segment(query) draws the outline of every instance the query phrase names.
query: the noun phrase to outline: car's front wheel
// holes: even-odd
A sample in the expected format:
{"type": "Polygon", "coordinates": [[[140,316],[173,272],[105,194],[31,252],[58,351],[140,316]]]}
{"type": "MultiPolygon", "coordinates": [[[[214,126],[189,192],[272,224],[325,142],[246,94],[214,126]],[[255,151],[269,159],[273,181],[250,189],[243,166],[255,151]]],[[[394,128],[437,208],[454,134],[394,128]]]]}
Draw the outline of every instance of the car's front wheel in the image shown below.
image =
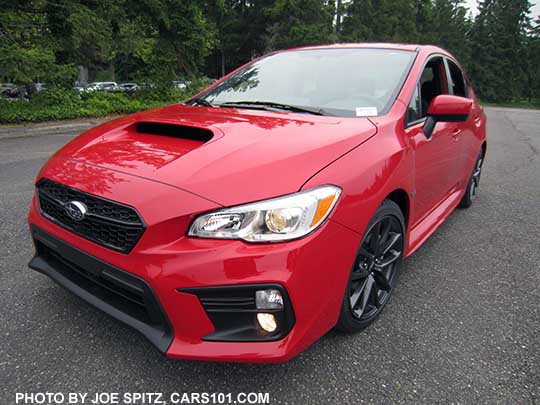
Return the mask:
{"type": "Polygon", "coordinates": [[[396,285],[403,258],[405,235],[405,222],[403,214],[397,204],[390,200],[385,200],[376,212],[369,224],[363,238],[352,270],[349,278],[342,304],[341,312],[336,329],[346,332],[355,332],[364,328],[376,319],[389,300],[396,285]]]}

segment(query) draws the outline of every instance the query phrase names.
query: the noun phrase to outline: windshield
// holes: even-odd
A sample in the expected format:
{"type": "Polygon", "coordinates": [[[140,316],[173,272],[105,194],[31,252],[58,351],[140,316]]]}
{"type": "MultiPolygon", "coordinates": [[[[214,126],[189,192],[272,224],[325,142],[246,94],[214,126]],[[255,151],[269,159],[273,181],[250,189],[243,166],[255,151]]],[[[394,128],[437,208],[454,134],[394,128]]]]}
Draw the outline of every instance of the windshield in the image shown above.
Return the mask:
{"type": "Polygon", "coordinates": [[[227,103],[245,104],[256,103],[259,107],[262,102],[318,109],[327,115],[344,116],[376,116],[387,112],[394,101],[407,75],[416,55],[414,52],[397,50],[376,49],[343,48],[339,49],[300,50],[277,53],[256,61],[221,83],[215,88],[198,98],[203,102],[219,105],[227,103]]]}

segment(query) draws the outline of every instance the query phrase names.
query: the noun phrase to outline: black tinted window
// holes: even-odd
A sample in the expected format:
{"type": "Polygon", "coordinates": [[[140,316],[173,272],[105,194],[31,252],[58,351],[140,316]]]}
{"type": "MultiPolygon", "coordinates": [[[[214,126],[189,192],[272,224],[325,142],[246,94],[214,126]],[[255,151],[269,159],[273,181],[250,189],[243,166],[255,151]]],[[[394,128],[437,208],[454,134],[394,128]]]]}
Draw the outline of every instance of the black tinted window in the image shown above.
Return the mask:
{"type": "Polygon", "coordinates": [[[448,60],[448,64],[450,73],[450,85],[453,91],[453,95],[464,97],[468,97],[468,94],[465,81],[462,73],[459,67],[452,61],[448,60]]]}

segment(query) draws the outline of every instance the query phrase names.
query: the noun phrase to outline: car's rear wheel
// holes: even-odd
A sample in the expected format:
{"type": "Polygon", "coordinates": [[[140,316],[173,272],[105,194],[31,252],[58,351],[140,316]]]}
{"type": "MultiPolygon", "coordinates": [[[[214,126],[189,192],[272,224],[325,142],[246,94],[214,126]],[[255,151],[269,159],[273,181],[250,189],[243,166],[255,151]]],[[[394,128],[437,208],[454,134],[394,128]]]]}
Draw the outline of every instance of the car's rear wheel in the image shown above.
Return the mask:
{"type": "Polygon", "coordinates": [[[369,224],[363,238],[352,270],[349,278],[343,301],[339,320],[335,328],[345,332],[356,332],[366,327],[377,318],[389,300],[397,283],[398,275],[402,264],[405,238],[405,223],[403,215],[398,205],[392,201],[386,199],[376,212],[369,224]]]}
{"type": "Polygon", "coordinates": [[[474,166],[473,171],[470,178],[465,192],[459,205],[460,208],[467,208],[471,206],[476,196],[480,180],[482,170],[483,160],[483,151],[480,151],[474,166]]]}

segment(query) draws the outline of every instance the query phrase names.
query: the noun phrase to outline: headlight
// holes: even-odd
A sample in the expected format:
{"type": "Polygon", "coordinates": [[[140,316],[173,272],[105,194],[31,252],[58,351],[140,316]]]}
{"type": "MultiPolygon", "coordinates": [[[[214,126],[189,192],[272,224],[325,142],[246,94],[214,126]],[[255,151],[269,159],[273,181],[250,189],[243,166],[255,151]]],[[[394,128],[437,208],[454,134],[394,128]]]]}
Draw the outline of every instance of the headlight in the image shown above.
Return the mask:
{"type": "Polygon", "coordinates": [[[328,216],[339,199],[341,192],[339,187],[328,185],[282,197],[220,210],[201,215],[194,221],[189,230],[188,235],[205,238],[240,239],[251,242],[273,242],[284,241],[299,238],[306,235],[318,227],[328,216]]]}

